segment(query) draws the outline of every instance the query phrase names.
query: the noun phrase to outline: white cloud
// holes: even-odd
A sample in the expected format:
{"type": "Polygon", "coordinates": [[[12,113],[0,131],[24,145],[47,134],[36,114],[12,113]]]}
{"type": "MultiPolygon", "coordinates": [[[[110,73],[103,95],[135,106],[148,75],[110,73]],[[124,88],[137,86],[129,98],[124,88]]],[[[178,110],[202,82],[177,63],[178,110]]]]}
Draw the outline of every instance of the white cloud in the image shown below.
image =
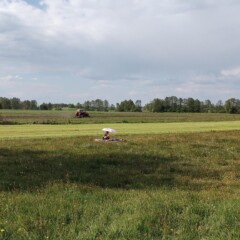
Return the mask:
{"type": "Polygon", "coordinates": [[[114,87],[113,83],[111,82],[113,81],[105,80],[97,80],[92,88],[93,89],[109,89],[114,87]]]}
{"type": "Polygon", "coordinates": [[[235,67],[237,68],[226,69],[228,70],[222,70],[221,73],[223,76],[230,77],[240,77],[240,67],[235,67]]]}
{"type": "MultiPolygon", "coordinates": [[[[109,97],[113,99],[121,95],[112,89],[121,85],[122,92],[122,98],[128,98],[134,90],[140,96],[150,99],[158,94],[162,96],[171,94],[182,93],[208,96],[215,94],[214,88],[221,83],[223,88],[232,90],[232,81],[239,86],[236,80],[240,75],[240,69],[230,66],[239,66],[240,58],[240,33],[239,29],[240,19],[240,2],[236,0],[200,0],[190,1],[168,0],[67,0],[42,0],[42,7],[32,5],[22,0],[0,0],[0,75],[5,76],[27,76],[36,84],[49,84],[53,87],[56,82],[61,82],[62,89],[70,83],[76,87],[91,91],[110,88],[109,97]],[[208,89],[212,89],[211,93],[208,89]]],[[[69,93],[65,96],[73,96],[71,87],[65,87],[69,93]]],[[[57,93],[51,93],[51,97],[57,97],[57,93]]],[[[219,94],[225,96],[222,90],[219,94]]]]}
{"type": "Polygon", "coordinates": [[[13,76],[11,75],[7,75],[9,76],[4,76],[0,77],[0,83],[5,82],[13,82],[18,81],[22,79],[23,78],[17,75],[13,76]]]}
{"type": "Polygon", "coordinates": [[[19,92],[17,88],[17,85],[19,85],[22,79],[20,76],[16,75],[15,76],[11,75],[6,75],[8,76],[4,76],[0,77],[0,97],[2,92],[3,95],[5,95],[9,93],[9,89],[13,89],[14,92],[19,92]]]}
{"type": "Polygon", "coordinates": [[[0,96],[9,97],[9,98],[13,97],[17,97],[25,99],[39,99],[43,98],[40,96],[45,96],[57,94],[59,93],[59,88],[55,86],[54,86],[50,83],[43,83],[39,82],[36,80],[29,80],[17,75],[7,75],[9,76],[4,76],[0,77],[0,96]]]}
{"type": "Polygon", "coordinates": [[[136,97],[140,95],[140,93],[138,91],[132,90],[133,91],[129,91],[128,94],[130,97],[136,97]]]}
{"type": "Polygon", "coordinates": [[[189,97],[196,96],[201,99],[204,99],[211,98],[216,101],[221,99],[224,100],[234,96],[235,98],[239,94],[240,88],[239,84],[237,83],[235,78],[230,78],[233,76],[231,75],[226,75],[221,71],[220,73],[216,74],[211,74],[207,75],[201,74],[191,73],[185,81],[183,81],[175,87],[175,90],[177,94],[185,97],[189,97]]]}

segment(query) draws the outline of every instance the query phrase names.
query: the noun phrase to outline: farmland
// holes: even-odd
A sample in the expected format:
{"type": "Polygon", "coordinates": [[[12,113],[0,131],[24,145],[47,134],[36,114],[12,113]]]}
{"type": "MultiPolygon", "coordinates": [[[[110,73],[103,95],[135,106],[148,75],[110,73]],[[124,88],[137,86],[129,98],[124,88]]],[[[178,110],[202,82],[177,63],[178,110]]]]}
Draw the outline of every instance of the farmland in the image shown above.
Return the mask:
{"type": "MultiPolygon", "coordinates": [[[[42,125],[39,124],[35,125],[0,125],[0,139],[28,138],[35,138],[58,137],[88,136],[101,137],[102,132],[101,131],[102,128],[106,127],[106,124],[85,124],[51,125],[42,125]]],[[[125,123],[111,123],[110,126],[118,131],[118,136],[132,135],[149,134],[177,133],[192,132],[220,131],[235,130],[240,130],[240,121],[223,121],[219,122],[211,122],[171,123],[131,123],[133,124],[125,123]]]]}
{"type": "Polygon", "coordinates": [[[30,110],[0,110],[0,123],[5,124],[12,124],[10,125],[19,124],[79,124],[108,123],[145,123],[188,122],[205,122],[228,121],[240,121],[240,114],[236,114],[208,113],[172,113],[168,112],[162,113],[136,112],[90,112],[90,118],[85,118],[81,119],[73,117],[76,109],[63,109],[62,111],[58,111],[54,110],[50,111],[30,110]]]}
{"type": "Polygon", "coordinates": [[[129,113],[91,113],[92,119],[72,119],[70,111],[56,112],[46,112],[50,119],[41,117],[42,111],[24,113],[20,111],[5,111],[0,113],[10,125],[0,125],[0,239],[240,239],[240,124],[238,115],[216,114],[167,114],[129,113]],[[110,126],[117,130],[116,136],[127,140],[119,143],[96,143],[93,138],[101,136],[101,127],[110,126]]]}

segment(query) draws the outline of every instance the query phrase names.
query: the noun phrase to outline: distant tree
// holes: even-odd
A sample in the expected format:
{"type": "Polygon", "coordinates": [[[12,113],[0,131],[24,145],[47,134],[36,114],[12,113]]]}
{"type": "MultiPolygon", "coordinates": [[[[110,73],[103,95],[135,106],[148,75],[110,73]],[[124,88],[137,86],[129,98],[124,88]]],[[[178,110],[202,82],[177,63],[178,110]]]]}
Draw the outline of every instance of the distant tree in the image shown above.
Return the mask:
{"type": "Polygon", "coordinates": [[[171,112],[172,111],[171,106],[171,101],[170,97],[165,97],[164,101],[163,99],[164,107],[164,113],[166,111],[167,112],[171,112]]]}
{"type": "Polygon", "coordinates": [[[53,104],[49,106],[52,107],[48,110],[53,109],[58,110],[62,110],[62,108],[67,104],[58,103],[60,104],[53,104]]]}
{"type": "Polygon", "coordinates": [[[197,99],[195,100],[194,101],[194,112],[201,112],[201,102],[197,99]]]}
{"type": "Polygon", "coordinates": [[[76,108],[80,109],[84,107],[83,106],[82,104],[78,102],[76,105],[76,108]]]}
{"type": "Polygon", "coordinates": [[[87,111],[91,110],[91,102],[89,101],[85,101],[82,106],[83,106],[83,108],[87,111]]]}
{"type": "Polygon", "coordinates": [[[117,109],[115,110],[122,112],[136,112],[137,108],[136,110],[136,106],[132,100],[131,99],[129,100],[125,100],[121,102],[121,103],[117,105],[117,109]]]}
{"type": "MultiPolygon", "coordinates": [[[[144,110],[146,111],[155,112],[202,112],[204,108],[203,106],[203,102],[199,101],[198,99],[188,98],[186,99],[178,98],[175,96],[170,96],[172,97],[167,97],[163,100],[158,98],[153,99],[150,103],[148,103],[144,106],[144,110]]],[[[211,103],[207,107],[208,109],[210,105],[211,109],[213,107],[211,103]]]]}
{"type": "Polygon", "coordinates": [[[47,103],[43,103],[39,106],[40,110],[50,110],[48,108],[48,104],[47,103]]]}
{"type": "Polygon", "coordinates": [[[181,111],[184,112],[188,112],[189,111],[188,106],[188,99],[182,99],[181,107],[181,111]]]}
{"type": "Polygon", "coordinates": [[[182,109],[183,105],[183,99],[181,98],[179,98],[177,102],[177,107],[176,111],[179,112],[183,112],[183,107],[182,109]]]}
{"type": "Polygon", "coordinates": [[[236,113],[240,113],[240,100],[238,99],[232,98],[227,100],[226,99],[224,106],[224,107],[226,111],[226,112],[234,114],[236,113]]]}
{"type": "Polygon", "coordinates": [[[122,101],[121,103],[117,103],[116,105],[117,107],[116,106],[116,111],[120,112],[124,112],[124,105],[122,101]]]}
{"type": "Polygon", "coordinates": [[[68,104],[68,108],[75,108],[75,105],[71,103],[72,104],[68,104]]]}
{"type": "Polygon", "coordinates": [[[30,103],[30,109],[33,110],[37,110],[38,109],[38,105],[36,100],[31,100],[30,103]]]}
{"type": "Polygon", "coordinates": [[[177,110],[178,104],[177,106],[178,102],[178,98],[176,96],[172,96],[170,97],[166,97],[164,101],[165,101],[165,108],[164,110],[168,112],[176,112],[177,110]]]}
{"type": "Polygon", "coordinates": [[[151,101],[150,103],[146,103],[143,107],[143,111],[147,111],[152,112],[152,106],[151,101]]]}
{"type": "Polygon", "coordinates": [[[204,112],[212,112],[214,107],[214,106],[211,102],[210,100],[205,100],[204,105],[204,112]]]}
{"type": "Polygon", "coordinates": [[[47,105],[48,105],[48,110],[52,110],[53,108],[53,104],[49,102],[47,105]]]}
{"type": "Polygon", "coordinates": [[[11,103],[10,99],[3,97],[1,97],[0,100],[0,102],[2,109],[11,109],[11,103]]]}
{"type": "Polygon", "coordinates": [[[109,108],[110,111],[112,111],[116,110],[116,108],[114,104],[111,104],[109,108]]]}
{"type": "Polygon", "coordinates": [[[22,101],[18,98],[14,97],[10,99],[5,97],[0,97],[0,109],[33,109],[31,110],[39,109],[43,110],[60,109],[64,107],[73,108],[83,108],[88,111],[107,111],[111,110],[129,112],[134,112],[143,110],[153,112],[207,112],[236,113],[240,113],[240,100],[235,98],[230,98],[224,103],[220,100],[214,105],[210,100],[206,100],[202,102],[197,99],[194,99],[190,97],[186,99],[178,98],[175,96],[171,96],[164,99],[155,98],[143,107],[141,106],[141,100],[136,100],[135,103],[131,100],[125,100],[115,105],[111,104],[106,100],[97,99],[89,101],[90,100],[86,101],[82,104],[78,102],[76,105],[72,104],[60,103],[43,103],[38,107],[37,100],[26,100],[22,101]]]}
{"type": "Polygon", "coordinates": [[[100,99],[95,99],[97,100],[92,100],[91,104],[92,108],[92,110],[103,111],[104,109],[104,104],[102,100],[100,99]]]}
{"type": "Polygon", "coordinates": [[[144,110],[146,110],[152,112],[163,112],[165,111],[165,107],[166,105],[164,100],[157,98],[154,99],[149,103],[144,106],[144,110]]]}
{"type": "Polygon", "coordinates": [[[195,112],[195,102],[193,98],[188,98],[187,101],[187,112],[195,112]]]}
{"type": "Polygon", "coordinates": [[[109,102],[106,100],[104,100],[103,103],[103,109],[104,111],[108,111],[109,109],[109,102]]]}
{"type": "Polygon", "coordinates": [[[138,112],[142,112],[142,107],[141,100],[136,100],[135,105],[137,113],[138,112]]]}
{"type": "Polygon", "coordinates": [[[21,102],[21,109],[26,109],[27,110],[31,109],[31,102],[29,100],[25,100],[21,102]]]}
{"type": "Polygon", "coordinates": [[[222,100],[220,100],[216,103],[215,108],[216,112],[221,113],[225,113],[226,111],[223,104],[222,100]]]}
{"type": "Polygon", "coordinates": [[[21,102],[19,98],[15,98],[15,97],[11,99],[10,100],[11,104],[11,108],[14,109],[20,109],[21,105],[21,102]]]}

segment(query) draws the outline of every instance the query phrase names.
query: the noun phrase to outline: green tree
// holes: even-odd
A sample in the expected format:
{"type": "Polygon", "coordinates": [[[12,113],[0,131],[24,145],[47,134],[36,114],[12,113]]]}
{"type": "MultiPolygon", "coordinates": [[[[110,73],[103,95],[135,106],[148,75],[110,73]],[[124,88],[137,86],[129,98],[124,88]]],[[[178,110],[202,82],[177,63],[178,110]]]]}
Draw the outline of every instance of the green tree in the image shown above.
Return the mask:
{"type": "Polygon", "coordinates": [[[109,109],[109,102],[106,100],[104,100],[103,103],[103,109],[104,111],[108,111],[109,109]]]}
{"type": "Polygon", "coordinates": [[[136,100],[135,105],[137,113],[138,112],[142,112],[142,109],[141,100],[136,100]]]}
{"type": "Polygon", "coordinates": [[[226,111],[226,112],[234,114],[236,113],[240,113],[240,100],[238,99],[232,98],[227,100],[226,99],[224,106],[224,107],[226,111]]]}
{"type": "Polygon", "coordinates": [[[37,110],[38,109],[38,105],[36,100],[31,100],[30,103],[30,109],[33,110],[37,110]]]}
{"type": "Polygon", "coordinates": [[[194,101],[194,112],[201,112],[201,102],[197,99],[195,100],[194,101]]]}
{"type": "Polygon", "coordinates": [[[170,97],[166,97],[165,100],[165,111],[170,112],[176,112],[177,110],[178,104],[177,106],[178,102],[178,98],[176,96],[172,96],[170,97]]]}
{"type": "Polygon", "coordinates": [[[124,112],[136,112],[136,110],[137,110],[135,105],[133,101],[131,99],[129,100],[125,100],[123,101],[119,104],[117,104],[117,111],[124,112]]]}
{"type": "Polygon", "coordinates": [[[214,107],[214,106],[209,99],[207,100],[205,100],[204,105],[204,112],[212,112],[214,107]]]}
{"type": "Polygon", "coordinates": [[[195,100],[192,98],[188,98],[186,102],[187,104],[187,112],[195,112],[195,100]]]}
{"type": "Polygon", "coordinates": [[[222,100],[220,100],[216,103],[215,110],[216,108],[216,112],[221,113],[225,113],[226,111],[223,104],[222,100]]]}
{"type": "Polygon", "coordinates": [[[48,104],[47,103],[43,103],[39,106],[40,108],[40,110],[48,110],[48,104]]]}
{"type": "Polygon", "coordinates": [[[91,100],[91,104],[92,110],[103,111],[104,109],[104,104],[102,100],[101,99],[97,99],[92,101],[91,100]]]}
{"type": "Polygon", "coordinates": [[[3,97],[1,97],[0,100],[0,102],[2,109],[11,109],[11,103],[10,99],[3,97]]]}
{"type": "Polygon", "coordinates": [[[85,101],[82,106],[83,106],[83,108],[87,111],[91,110],[91,102],[89,101],[85,101]]]}
{"type": "Polygon", "coordinates": [[[144,109],[151,112],[164,112],[165,110],[165,105],[166,105],[164,100],[157,98],[154,99],[149,103],[144,106],[144,109]]]}
{"type": "Polygon", "coordinates": [[[76,108],[80,109],[84,107],[83,106],[82,104],[78,102],[76,105],[76,108]]]}
{"type": "Polygon", "coordinates": [[[109,110],[114,111],[116,110],[116,108],[114,104],[111,104],[109,108],[109,110]]]}
{"type": "Polygon", "coordinates": [[[176,111],[179,112],[183,112],[183,99],[181,98],[179,98],[177,102],[177,107],[176,111]]]}
{"type": "Polygon", "coordinates": [[[21,109],[26,109],[27,110],[31,109],[31,102],[29,100],[25,100],[21,102],[21,109]]]}
{"type": "Polygon", "coordinates": [[[157,99],[154,99],[152,103],[153,103],[153,110],[151,111],[156,112],[164,112],[166,109],[166,105],[164,100],[156,98],[157,99]]]}
{"type": "Polygon", "coordinates": [[[68,103],[68,108],[75,108],[75,105],[71,103],[69,105],[68,103]]]}
{"type": "Polygon", "coordinates": [[[53,108],[53,104],[49,102],[47,105],[48,105],[48,110],[52,110],[53,108]]]}
{"type": "Polygon", "coordinates": [[[21,107],[21,102],[19,98],[15,98],[15,97],[11,99],[10,100],[11,104],[11,108],[14,109],[20,109],[21,107]]]}

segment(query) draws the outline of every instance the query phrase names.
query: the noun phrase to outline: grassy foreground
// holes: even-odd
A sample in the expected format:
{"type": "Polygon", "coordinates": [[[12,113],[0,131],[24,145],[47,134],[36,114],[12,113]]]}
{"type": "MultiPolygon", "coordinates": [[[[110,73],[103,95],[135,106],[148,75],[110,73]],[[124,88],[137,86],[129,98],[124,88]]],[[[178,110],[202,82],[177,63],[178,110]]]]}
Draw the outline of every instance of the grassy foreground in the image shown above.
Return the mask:
{"type": "Polygon", "coordinates": [[[130,124],[126,123],[98,124],[85,124],[51,125],[0,125],[0,139],[28,138],[58,137],[75,136],[92,136],[101,137],[102,133],[101,129],[105,127],[111,127],[117,130],[117,133],[121,135],[134,134],[150,134],[175,133],[194,132],[217,131],[240,130],[240,121],[222,121],[218,122],[207,122],[173,123],[134,123],[130,124]]]}
{"type": "Polygon", "coordinates": [[[81,136],[69,138],[24,139],[0,140],[0,239],[131,239],[240,239],[240,131],[224,131],[226,132],[178,133],[154,135],[126,135],[127,142],[114,144],[93,142],[93,138],[89,136],[81,136]]]}

